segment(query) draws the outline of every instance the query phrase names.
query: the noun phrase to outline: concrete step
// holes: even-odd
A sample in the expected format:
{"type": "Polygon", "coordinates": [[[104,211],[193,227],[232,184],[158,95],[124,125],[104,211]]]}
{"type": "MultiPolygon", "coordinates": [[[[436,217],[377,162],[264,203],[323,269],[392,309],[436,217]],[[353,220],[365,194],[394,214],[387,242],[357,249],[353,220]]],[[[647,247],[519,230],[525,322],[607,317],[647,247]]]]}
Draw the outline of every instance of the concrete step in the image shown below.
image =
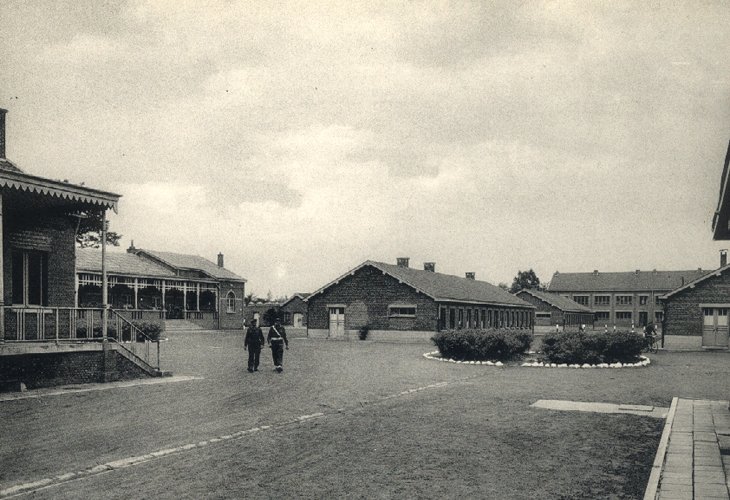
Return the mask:
{"type": "Polygon", "coordinates": [[[166,332],[185,331],[200,331],[204,330],[204,328],[190,321],[179,319],[172,320],[165,320],[165,328],[166,332]]]}

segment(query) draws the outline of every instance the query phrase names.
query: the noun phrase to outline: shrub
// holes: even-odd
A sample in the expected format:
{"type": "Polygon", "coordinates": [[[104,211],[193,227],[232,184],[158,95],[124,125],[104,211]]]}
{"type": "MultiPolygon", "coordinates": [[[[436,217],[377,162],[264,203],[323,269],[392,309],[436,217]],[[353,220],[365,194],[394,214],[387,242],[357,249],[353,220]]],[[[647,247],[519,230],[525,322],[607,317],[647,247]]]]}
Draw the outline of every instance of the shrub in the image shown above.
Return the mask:
{"type": "Polygon", "coordinates": [[[369,325],[365,325],[360,327],[358,331],[358,335],[360,340],[366,340],[368,336],[369,332],[371,328],[369,325]]]}
{"type": "Polygon", "coordinates": [[[543,353],[547,362],[562,364],[590,364],[624,362],[638,362],[643,344],[641,335],[628,331],[606,333],[564,332],[553,332],[546,335],[543,340],[543,353]]]}
{"type": "Polygon", "coordinates": [[[138,328],[144,335],[140,334],[137,334],[137,341],[140,342],[147,340],[145,336],[150,340],[155,341],[159,340],[162,330],[161,325],[157,323],[143,322],[133,322],[134,326],[138,328]]]}
{"type": "Polygon", "coordinates": [[[442,357],[456,359],[462,361],[493,361],[497,360],[504,361],[518,357],[526,352],[532,341],[532,335],[531,331],[497,329],[483,330],[449,330],[436,333],[431,339],[438,349],[442,357]]]}
{"type": "MultiPolygon", "coordinates": [[[[107,338],[117,339],[117,332],[115,326],[109,325],[107,329],[107,338]]],[[[93,338],[102,338],[103,336],[102,325],[96,325],[93,329],[93,338]]]]}

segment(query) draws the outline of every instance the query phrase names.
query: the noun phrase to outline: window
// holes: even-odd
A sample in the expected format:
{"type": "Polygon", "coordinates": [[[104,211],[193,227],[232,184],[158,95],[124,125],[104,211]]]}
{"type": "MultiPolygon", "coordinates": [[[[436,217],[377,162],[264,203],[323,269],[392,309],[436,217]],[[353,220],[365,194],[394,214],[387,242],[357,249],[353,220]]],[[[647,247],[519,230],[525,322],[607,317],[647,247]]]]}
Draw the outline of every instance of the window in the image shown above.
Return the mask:
{"type": "Polygon", "coordinates": [[[661,303],[660,296],[658,295],[656,296],[655,297],[655,305],[660,306],[662,306],[662,301],[661,303]]]}
{"type": "Polygon", "coordinates": [[[235,294],[233,291],[229,291],[226,296],[226,301],[227,313],[235,313],[236,311],[236,299],[235,294]]]}
{"type": "Polygon", "coordinates": [[[595,313],[595,319],[596,321],[607,322],[609,321],[610,313],[607,311],[599,311],[595,313]]]}
{"type": "Polygon", "coordinates": [[[389,317],[416,317],[416,306],[389,306],[389,317]]]}
{"type": "Polygon", "coordinates": [[[472,311],[471,309],[467,309],[466,314],[466,326],[467,328],[471,328],[472,326],[471,321],[472,323],[472,311]]]}
{"type": "Polygon", "coordinates": [[[632,318],[632,312],[630,311],[617,311],[616,314],[616,319],[619,320],[631,320],[632,318]]]}
{"type": "Polygon", "coordinates": [[[48,254],[41,252],[16,250],[12,252],[12,300],[13,304],[22,305],[32,305],[43,306],[48,305],[48,293],[47,289],[48,277],[48,254]]]}
{"type": "Polygon", "coordinates": [[[537,319],[550,319],[551,317],[551,313],[549,312],[536,312],[535,314],[537,319]]]}
{"type": "Polygon", "coordinates": [[[655,322],[659,322],[660,324],[663,320],[664,318],[664,314],[662,311],[658,311],[656,312],[655,313],[655,322]]]}
{"type": "Polygon", "coordinates": [[[598,296],[594,296],[594,305],[597,306],[610,306],[610,302],[611,296],[609,295],[596,295],[598,296]]]}
{"type": "Polygon", "coordinates": [[[617,295],[616,298],[616,304],[619,305],[632,305],[633,301],[633,296],[631,295],[617,295]]]}
{"type": "Polygon", "coordinates": [[[482,309],[481,312],[481,320],[480,325],[483,330],[486,326],[486,311],[482,309]]]}
{"type": "Polygon", "coordinates": [[[581,305],[588,306],[589,304],[589,296],[585,295],[574,295],[572,298],[575,302],[581,305]]]}
{"type": "Polygon", "coordinates": [[[459,309],[458,312],[458,328],[463,328],[464,315],[464,311],[463,309],[459,309]]]}
{"type": "Polygon", "coordinates": [[[645,295],[641,295],[640,297],[639,295],[639,305],[647,305],[649,297],[645,295]]]}

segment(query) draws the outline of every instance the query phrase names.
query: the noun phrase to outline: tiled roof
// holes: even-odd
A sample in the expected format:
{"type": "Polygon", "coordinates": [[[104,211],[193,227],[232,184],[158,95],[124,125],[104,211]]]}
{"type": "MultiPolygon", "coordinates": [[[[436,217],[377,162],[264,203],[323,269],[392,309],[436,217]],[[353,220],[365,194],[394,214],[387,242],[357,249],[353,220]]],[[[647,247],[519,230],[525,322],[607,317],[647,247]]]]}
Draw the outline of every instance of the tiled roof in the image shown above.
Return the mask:
{"type": "Polygon", "coordinates": [[[680,293],[685,290],[695,288],[696,285],[701,283],[713,276],[719,277],[726,271],[730,269],[730,265],[726,265],[714,271],[709,271],[694,280],[688,282],[682,286],[679,287],[662,296],[661,298],[666,299],[671,297],[678,293],[680,293]]]}
{"type": "Polygon", "coordinates": [[[590,309],[572,300],[555,293],[545,292],[532,289],[525,289],[518,292],[517,295],[519,296],[524,293],[531,295],[565,312],[593,313],[590,309]]]}
{"type": "MultiPolygon", "coordinates": [[[[171,270],[150,260],[137,255],[124,252],[113,252],[109,251],[106,256],[107,272],[116,274],[136,276],[169,277],[173,277],[176,275],[171,270]]],[[[76,267],[78,272],[101,272],[101,252],[99,249],[87,248],[78,248],[76,251],[76,267]]]]}
{"type": "Polygon", "coordinates": [[[549,292],[567,292],[616,291],[636,292],[647,291],[668,291],[673,290],[708,273],[710,271],[698,269],[700,270],[674,271],[652,271],[618,272],[555,273],[550,281],[549,292]]]}
{"type": "MultiPolygon", "coordinates": [[[[438,301],[444,301],[465,302],[481,304],[507,305],[534,308],[532,305],[502,289],[487,282],[475,280],[434,272],[409,268],[373,261],[367,261],[344,275],[343,277],[366,266],[372,266],[438,301]]],[[[312,296],[334,284],[337,280],[314,292],[312,296]]]]}
{"type": "Polygon", "coordinates": [[[207,259],[196,255],[183,254],[142,249],[137,249],[136,252],[142,252],[158,259],[174,268],[199,270],[215,278],[242,281],[246,281],[245,279],[207,259]]]}

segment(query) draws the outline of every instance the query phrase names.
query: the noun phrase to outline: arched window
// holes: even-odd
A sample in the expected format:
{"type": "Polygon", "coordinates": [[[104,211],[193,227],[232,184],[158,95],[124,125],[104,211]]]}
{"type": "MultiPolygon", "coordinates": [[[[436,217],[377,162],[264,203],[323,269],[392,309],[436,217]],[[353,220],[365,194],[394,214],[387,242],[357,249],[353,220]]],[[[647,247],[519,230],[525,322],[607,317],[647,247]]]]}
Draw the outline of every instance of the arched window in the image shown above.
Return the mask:
{"type": "Polygon", "coordinates": [[[229,291],[226,296],[227,313],[234,313],[236,310],[236,297],[234,292],[233,291],[229,291]]]}

